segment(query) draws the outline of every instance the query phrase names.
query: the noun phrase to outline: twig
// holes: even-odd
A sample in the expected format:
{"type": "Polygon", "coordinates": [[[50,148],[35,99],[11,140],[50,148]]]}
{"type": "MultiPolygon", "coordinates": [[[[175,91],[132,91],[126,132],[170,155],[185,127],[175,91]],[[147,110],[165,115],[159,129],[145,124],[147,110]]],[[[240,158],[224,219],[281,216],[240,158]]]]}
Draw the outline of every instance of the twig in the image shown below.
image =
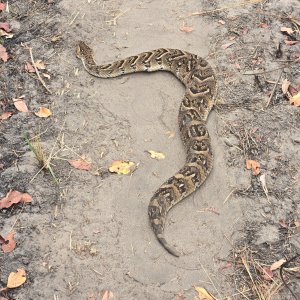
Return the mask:
{"type": "Polygon", "coordinates": [[[277,85],[282,75],[283,71],[284,70],[281,70],[275,84],[274,85],[273,89],[269,98],[266,104],[266,108],[268,107],[274,95],[275,91],[277,87],[277,85]]]}
{"type": "Polygon", "coordinates": [[[223,203],[224,204],[227,202],[230,197],[237,189],[235,187],[228,195],[225,199],[223,203]]]}
{"type": "Polygon", "coordinates": [[[47,87],[44,81],[41,77],[39,73],[38,69],[36,65],[33,57],[32,48],[27,46],[25,46],[29,51],[31,59],[31,61],[36,73],[39,80],[45,89],[51,94],[52,94],[51,90],[47,87]]]}
{"type": "Polygon", "coordinates": [[[204,267],[199,260],[198,260],[201,266],[201,267],[210,281],[210,282],[213,286],[216,292],[218,293],[219,297],[221,297],[220,293],[216,286],[212,280],[206,269],[204,267]]]}

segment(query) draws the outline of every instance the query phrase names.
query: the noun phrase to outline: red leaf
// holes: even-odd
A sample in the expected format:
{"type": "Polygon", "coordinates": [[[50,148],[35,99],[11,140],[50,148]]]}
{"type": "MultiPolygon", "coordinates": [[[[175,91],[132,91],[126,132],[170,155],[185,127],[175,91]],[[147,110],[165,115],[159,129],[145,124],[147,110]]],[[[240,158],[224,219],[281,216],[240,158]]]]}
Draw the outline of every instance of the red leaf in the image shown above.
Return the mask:
{"type": "Polygon", "coordinates": [[[24,67],[27,72],[31,73],[35,73],[35,69],[31,64],[27,62],[25,65],[25,67],[24,67]]]}
{"type": "Polygon", "coordinates": [[[5,10],[6,6],[6,4],[4,3],[0,3],[0,11],[1,11],[5,10]]]}
{"type": "Polygon", "coordinates": [[[189,33],[195,30],[193,29],[195,28],[188,26],[182,26],[180,29],[180,31],[187,33],[189,33]]]}
{"type": "Polygon", "coordinates": [[[5,242],[2,246],[2,249],[4,253],[8,253],[13,251],[15,249],[16,245],[16,241],[14,239],[15,232],[11,232],[6,236],[6,240],[5,242]]]}
{"type": "Polygon", "coordinates": [[[10,27],[9,23],[5,22],[0,22],[0,29],[2,29],[6,31],[6,32],[10,32],[11,31],[11,27],[10,27]]]}
{"type": "Polygon", "coordinates": [[[16,191],[11,191],[7,193],[6,197],[0,200],[0,209],[4,208],[8,208],[14,204],[16,204],[21,202],[25,203],[26,202],[30,202],[32,201],[32,197],[28,194],[27,193],[23,193],[16,191]]]}
{"type": "Polygon", "coordinates": [[[259,27],[262,28],[268,28],[269,26],[269,25],[265,23],[263,23],[259,24],[259,27]]]}
{"type": "Polygon", "coordinates": [[[260,269],[261,274],[262,278],[266,280],[267,281],[271,281],[273,277],[273,273],[271,269],[267,267],[264,267],[260,269]]]}
{"type": "Polygon", "coordinates": [[[1,116],[0,114],[0,120],[5,120],[9,118],[10,118],[13,113],[11,112],[4,112],[4,114],[3,112],[1,116]]]}
{"type": "Polygon", "coordinates": [[[68,160],[69,164],[73,166],[73,167],[77,169],[82,170],[90,171],[92,168],[91,164],[82,159],[78,159],[80,160],[68,160]]]}
{"type": "Polygon", "coordinates": [[[20,98],[15,98],[13,99],[12,99],[14,103],[14,105],[18,111],[23,112],[28,112],[28,109],[26,104],[24,100],[20,98]]]}
{"type": "Polygon", "coordinates": [[[5,62],[7,61],[9,57],[7,51],[6,53],[6,48],[4,47],[0,44],[0,59],[1,59],[5,62]]]}

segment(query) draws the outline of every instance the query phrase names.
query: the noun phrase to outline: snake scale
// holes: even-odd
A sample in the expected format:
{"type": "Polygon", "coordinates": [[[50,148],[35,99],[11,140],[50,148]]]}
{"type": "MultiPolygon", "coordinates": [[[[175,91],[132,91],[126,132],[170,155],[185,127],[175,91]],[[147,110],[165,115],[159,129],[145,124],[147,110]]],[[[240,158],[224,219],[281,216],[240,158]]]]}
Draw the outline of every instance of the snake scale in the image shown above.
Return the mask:
{"type": "Polygon", "coordinates": [[[209,133],[206,127],[206,122],[208,115],[214,104],[214,96],[216,88],[216,80],[212,69],[206,60],[194,54],[184,51],[176,49],[161,48],[154,50],[145,52],[119,60],[109,64],[97,65],[93,57],[93,50],[83,42],[81,40],[77,46],[76,53],[77,57],[81,59],[84,67],[88,73],[94,76],[102,78],[111,78],[131,73],[140,72],[168,71],[175,75],[184,85],[186,89],[183,99],[180,106],[178,118],[181,137],[186,149],[187,155],[185,164],[179,171],[160,186],[151,199],[148,208],[148,214],[152,228],[158,240],[169,253],[175,256],[180,256],[180,253],[172,246],[168,244],[164,236],[164,228],[168,211],[174,206],[196,190],[206,179],[212,168],[213,156],[211,148],[209,133]]]}

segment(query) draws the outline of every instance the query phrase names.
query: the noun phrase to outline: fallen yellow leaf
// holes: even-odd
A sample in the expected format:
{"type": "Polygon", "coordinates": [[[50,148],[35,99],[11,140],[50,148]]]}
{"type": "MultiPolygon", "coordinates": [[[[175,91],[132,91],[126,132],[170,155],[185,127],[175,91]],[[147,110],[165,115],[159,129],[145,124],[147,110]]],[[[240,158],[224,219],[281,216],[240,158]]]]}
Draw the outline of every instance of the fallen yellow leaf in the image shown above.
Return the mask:
{"type": "Polygon", "coordinates": [[[198,293],[199,299],[202,300],[217,300],[216,298],[206,291],[206,289],[199,287],[195,287],[195,289],[198,293]]]}
{"type": "Polygon", "coordinates": [[[7,285],[8,288],[15,288],[21,286],[26,280],[26,273],[24,268],[21,268],[17,269],[17,272],[11,272],[8,278],[7,285]]]}
{"type": "Polygon", "coordinates": [[[155,150],[147,150],[147,152],[151,155],[151,159],[152,158],[159,160],[165,159],[165,155],[163,153],[154,151],[155,150]]]}
{"type": "Polygon", "coordinates": [[[115,162],[114,160],[109,168],[109,171],[113,173],[122,174],[129,174],[132,170],[132,168],[135,164],[133,162],[120,160],[116,160],[115,162]]]}
{"type": "Polygon", "coordinates": [[[52,113],[49,109],[44,107],[40,107],[38,112],[35,113],[35,115],[41,118],[46,118],[52,115],[52,113]]]}
{"type": "Polygon", "coordinates": [[[289,99],[291,104],[298,107],[300,106],[300,92],[299,92],[293,96],[289,99]]]}
{"type": "Polygon", "coordinates": [[[248,160],[247,159],[246,164],[247,169],[252,169],[252,172],[254,176],[258,175],[260,172],[260,163],[254,160],[248,160]]]}

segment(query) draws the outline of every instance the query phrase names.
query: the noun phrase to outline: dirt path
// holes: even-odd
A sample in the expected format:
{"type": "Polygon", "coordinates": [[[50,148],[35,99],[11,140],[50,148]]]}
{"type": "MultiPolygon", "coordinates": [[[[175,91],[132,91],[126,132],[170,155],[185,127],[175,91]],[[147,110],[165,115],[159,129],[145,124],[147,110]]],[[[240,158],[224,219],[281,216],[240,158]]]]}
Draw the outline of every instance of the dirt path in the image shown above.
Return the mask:
{"type": "MultiPolygon", "coordinates": [[[[14,38],[3,43],[12,58],[0,68],[6,78],[1,81],[0,112],[11,111],[14,116],[0,123],[0,200],[12,189],[33,195],[33,203],[24,205],[19,204],[0,210],[0,234],[4,236],[13,229],[16,233],[17,247],[12,253],[0,253],[0,288],[5,288],[8,275],[22,266],[27,270],[27,281],[22,287],[2,292],[4,298],[11,299],[113,299],[143,299],[198,299],[194,286],[205,288],[219,299],[260,299],[258,294],[271,294],[270,299],[294,299],[292,293],[283,285],[278,269],[270,273],[270,265],[283,258],[287,260],[300,252],[299,224],[299,108],[290,104],[281,91],[282,80],[288,78],[295,90],[299,89],[299,43],[289,44],[284,41],[299,41],[300,20],[295,18],[300,6],[298,1],[261,1],[258,5],[237,6],[204,16],[190,14],[196,12],[228,6],[228,1],[138,1],[62,0],[39,4],[28,1],[27,6],[14,1],[10,4],[11,12],[2,12],[3,20],[12,24],[14,38]],[[147,205],[155,189],[183,165],[185,154],[179,135],[177,117],[179,105],[184,89],[178,80],[168,73],[138,74],[107,80],[96,79],[86,73],[74,53],[78,40],[84,40],[94,48],[97,62],[106,62],[160,47],[184,49],[207,58],[216,70],[219,85],[217,107],[210,115],[208,123],[215,159],[213,171],[199,191],[175,207],[169,214],[166,232],[167,239],[184,254],[179,258],[172,257],[157,243],[148,223],[147,205]],[[40,172],[36,158],[22,137],[27,131],[31,137],[41,132],[41,144],[47,153],[53,152],[53,168],[59,179],[58,186],[47,171],[40,172]],[[31,59],[26,45],[31,47],[35,58],[46,62],[46,72],[52,77],[43,79],[53,94],[48,93],[34,74],[25,72],[23,65],[31,59]],[[50,118],[40,119],[30,113],[17,113],[11,100],[24,94],[31,112],[42,106],[50,108],[53,114],[50,118]],[[110,174],[107,170],[113,160],[128,160],[136,163],[137,169],[128,176],[110,174]],[[68,164],[67,159],[77,159],[82,156],[93,165],[91,171],[76,170],[68,164]],[[246,160],[260,162],[260,174],[254,175],[246,167],[246,160]],[[167,157],[159,161],[151,159],[146,150],[162,151],[167,157]],[[284,26],[295,30],[291,35],[284,35],[279,29],[284,26]],[[247,271],[247,263],[255,276],[252,282],[247,271]],[[279,86],[269,98],[280,73],[279,86]],[[278,58],[278,45],[280,41],[282,56],[278,58]],[[259,75],[245,75],[248,71],[259,75]],[[105,296],[103,291],[112,291],[105,296]]],[[[292,275],[283,274],[295,296],[300,293],[294,271],[292,275]]],[[[300,267],[297,258],[285,267],[300,267]]]]}

